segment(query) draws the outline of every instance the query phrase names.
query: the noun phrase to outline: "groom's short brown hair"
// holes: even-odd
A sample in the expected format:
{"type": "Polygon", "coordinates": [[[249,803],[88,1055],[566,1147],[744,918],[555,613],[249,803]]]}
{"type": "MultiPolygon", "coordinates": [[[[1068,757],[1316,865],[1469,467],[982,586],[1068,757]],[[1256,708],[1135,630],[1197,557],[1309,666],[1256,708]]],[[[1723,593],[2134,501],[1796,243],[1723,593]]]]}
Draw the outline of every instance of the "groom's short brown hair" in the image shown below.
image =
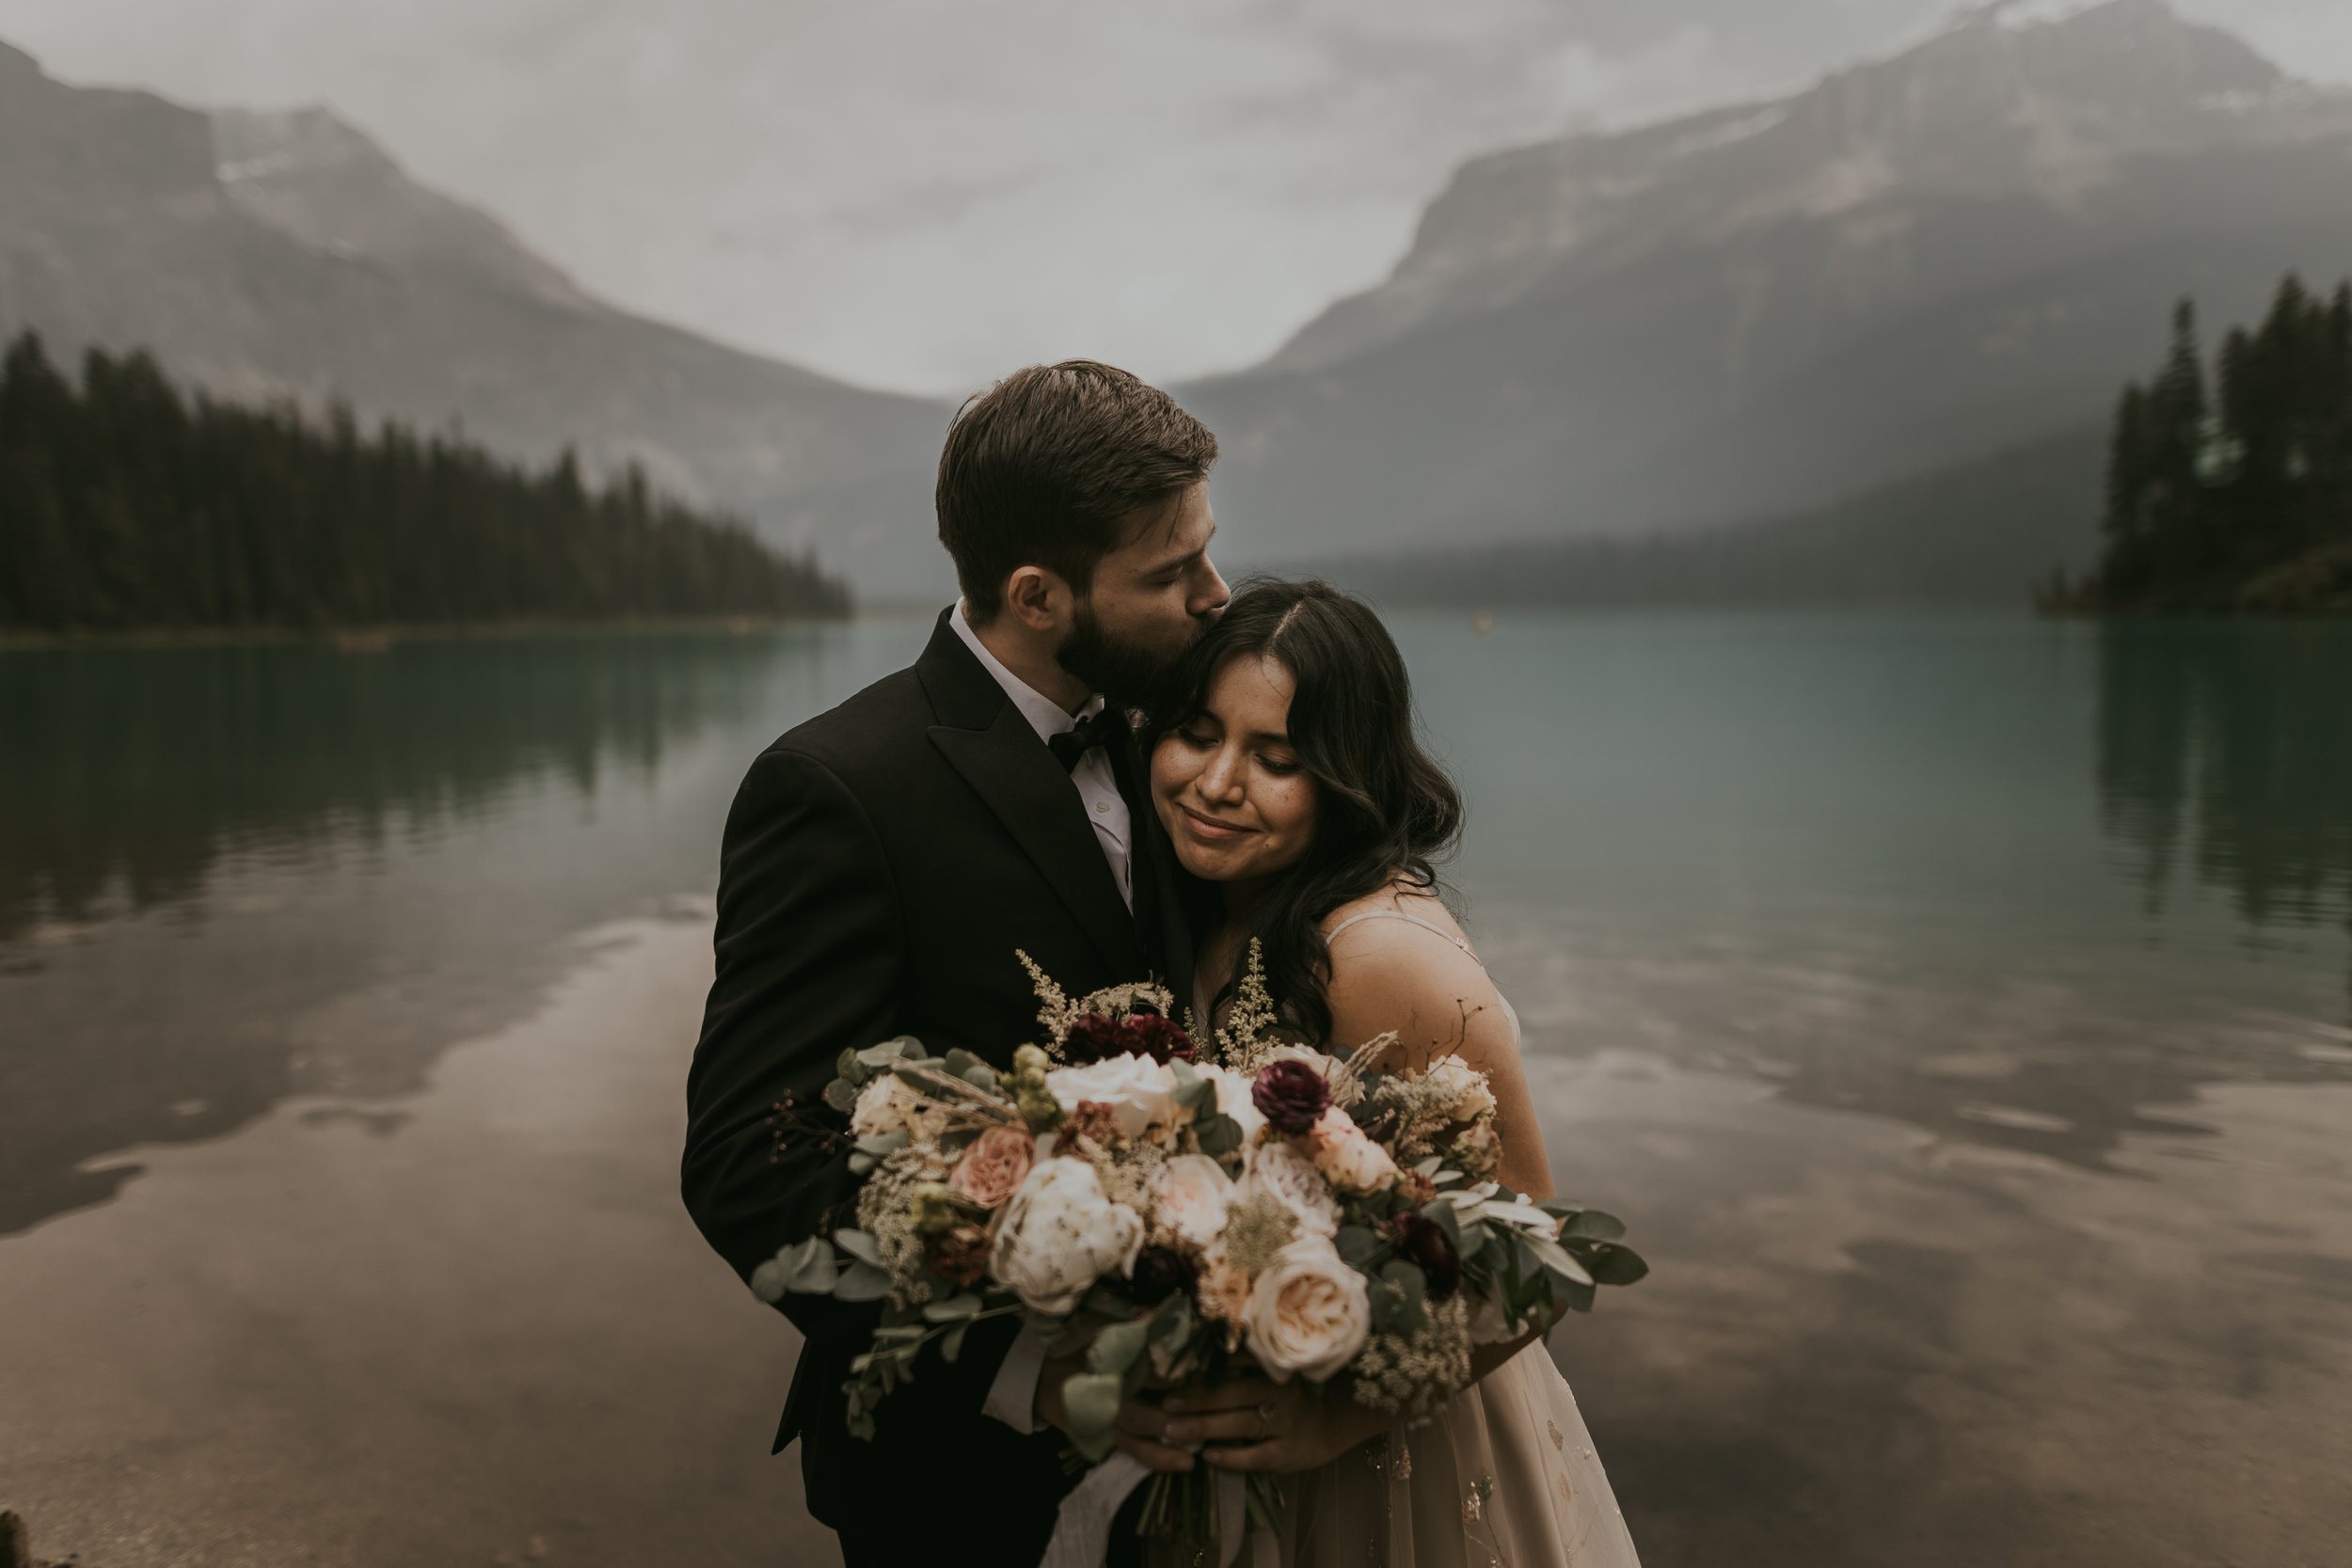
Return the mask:
{"type": "Polygon", "coordinates": [[[1084,594],[1101,559],[1124,543],[1122,531],[1137,513],[1152,510],[1205,478],[1218,452],[1215,436],[1163,391],[1115,367],[1088,359],[1019,369],[962,405],[954,419],[940,461],[935,499],[940,539],[951,557],[972,620],[984,623],[995,616],[1006,578],[1022,565],[1043,565],[1084,594]]]}

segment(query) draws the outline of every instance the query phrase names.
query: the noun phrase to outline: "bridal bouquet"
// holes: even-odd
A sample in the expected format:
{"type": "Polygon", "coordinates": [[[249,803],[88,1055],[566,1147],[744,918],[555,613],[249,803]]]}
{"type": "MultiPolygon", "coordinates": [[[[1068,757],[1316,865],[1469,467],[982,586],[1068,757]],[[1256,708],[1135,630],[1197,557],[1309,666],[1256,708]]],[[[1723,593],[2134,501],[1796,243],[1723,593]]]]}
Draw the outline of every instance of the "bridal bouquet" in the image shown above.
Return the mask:
{"type": "MultiPolygon", "coordinates": [[[[1485,1076],[1455,1055],[1394,1074],[1373,1071],[1393,1038],[1375,1039],[1345,1057],[1281,1042],[1255,950],[1226,1025],[1200,1041],[1174,1022],[1171,997],[1153,985],[1114,987],[1073,1001],[1022,954],[1040,992],[1041,1035],[1003,1073],[962,1050],[936,1058],[910,1037],[843,1053],[824,1101],[849,1123],[858,1222],[786,1247],[753,1275],[753,1289],[771,1303],[788,1291],[883,1304],[871,1347],[852,1363],[850,1430],[870,1437],[877,1403],[914,1374],[926,1345],[953,1361],[973,1323],[1020,1313],[1082,1368],[1061,1386],[1072,1444],[1091,1463],[1108,1454],[1119,1404],[1145,1383],[1210,1382],[1252,1364],[1274,1381],[1345,1379],[1349,1398],[1408,1418],[1428,1413],[1470,1383],[1472,1347],[1549,1328],[1561,1307],[1588,1310],[1597,1286],[1630,1284],[1646,1271],[1613,1217],[1571,1202],[1534,1202],[1499,1185],[1495,1103],[1485,1076]]],[[[1214,1531],[1204,1485],[1158,1484],[1147,1504],[1145,1528],[1195,1543],[1214,1531]]],[[[1271,1495],[1261,1487],[1250,1497],[1255,1522],[1270,1523],[1271,1495]]]]}

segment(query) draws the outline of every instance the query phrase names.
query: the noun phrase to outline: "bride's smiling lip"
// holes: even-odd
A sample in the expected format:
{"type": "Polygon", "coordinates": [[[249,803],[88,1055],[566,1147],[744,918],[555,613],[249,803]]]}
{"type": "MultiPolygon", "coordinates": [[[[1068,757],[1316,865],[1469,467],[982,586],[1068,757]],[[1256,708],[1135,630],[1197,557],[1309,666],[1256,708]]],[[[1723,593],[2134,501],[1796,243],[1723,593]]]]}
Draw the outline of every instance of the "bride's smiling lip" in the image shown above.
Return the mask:
{"type": "Polygon", "coordinates": [[[1178,802],[1178,809],[1187,820],[1187,824],[1196,833],[1204,838],[1228,839],[1245,835],[1254,830],[1211,818],[1178,802]]]}

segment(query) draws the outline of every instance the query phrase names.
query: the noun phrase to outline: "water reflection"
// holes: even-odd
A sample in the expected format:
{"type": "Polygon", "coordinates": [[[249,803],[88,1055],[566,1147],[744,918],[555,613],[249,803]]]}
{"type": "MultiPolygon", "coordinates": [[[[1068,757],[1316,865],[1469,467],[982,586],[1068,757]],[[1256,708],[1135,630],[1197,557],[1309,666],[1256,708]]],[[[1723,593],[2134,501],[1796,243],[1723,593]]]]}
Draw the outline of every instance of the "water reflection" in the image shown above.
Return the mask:
{"type": "Polygon", "coordinates": [[[475,816],[518,784],[546,775],[593,794],[600,768],[654,769],[666,741],[741,716],[774,655],[765,639],[685,637],[611,641],[444,641],[402,645],[381,656],[345,657],[321,646],[22,653],[0,658],[0,729],[11,765],[0,772],[0,942],[50,923],[75,923],[195,898],[222,856],[258,847],[310,852],[328,841],[376,845],[390,832],[432,832],[438,822],[475,816]]]}
{"type": "Polygon", "coordinates": [[[2184,853],[2196,879],[2227,892],[2245,919],[2258,927],[2352,923],[2352,639],[2342,626],[2320,624],[2123,624],[2101,627],[2098,778],[2106,829],[2133,849],[2152,910],[2163,907],[2184,853]]]}
{"type": "Polygon", "coordinates": [[[580,959],[565,936],[613,915],[650,912],[709,883],[719,822],[745,758],[759,743],[896,653],[863,651],[873,634],[821,627],[803,633],[416,643],[367,657],[306,647],[19,653],[0,662],[0,1236],[112,1196],[140,1166],[109,1151],[225,1133],[293,1093],[376,1096],[412,1089],[449,1045],[527,1012],[548,981],[580,959]]]}

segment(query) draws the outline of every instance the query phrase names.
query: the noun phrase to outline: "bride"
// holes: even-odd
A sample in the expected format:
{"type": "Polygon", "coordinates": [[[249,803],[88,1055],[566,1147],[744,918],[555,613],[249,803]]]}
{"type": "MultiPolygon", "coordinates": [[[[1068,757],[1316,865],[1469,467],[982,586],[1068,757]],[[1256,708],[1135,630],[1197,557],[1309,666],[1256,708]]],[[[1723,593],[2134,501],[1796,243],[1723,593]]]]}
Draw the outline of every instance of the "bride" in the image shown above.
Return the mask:
{"type": "MultiPolygon", "coordinates": [[[[1437,891],[1432,863],[1457,836],[1462,810],[1453,784],[1416,741],[1406,669],[1385,627],[1364,604],[1317,582],[1273,582],[1243,592],[1178,671],[1172,705],[1152,721],[1151,797],[1185,868],[1221,896],[1221,912],[1201,950],[1202,1017],[1230,1003],[1248,943],[1260,942],[1268,984],[1299,1037],[1336,1050],[1396,1031],[1386,1070],[1456,1053],[1491,1077],[1504,1184],[1540,1198],[1553,1190],[1520,1055],[1518,1020],[1437,891]]],[[[1157,1427],[1128,1437],[1198,1454],[1214,1470],[1283,1473],[1291,1498],[1278,1547],[1292,1568],[1437,1568],[1636,1565],[1636,1553],[1568,1386],[1534,1336],[1481,1348],[1472,1366],[1480,1380],[1422,1424],[1409,1426],[1355,1402],[1338,1383],[1324,1390],[1249,1378],[1178,1394],[1123,1418],[1157,1427]]]]}

